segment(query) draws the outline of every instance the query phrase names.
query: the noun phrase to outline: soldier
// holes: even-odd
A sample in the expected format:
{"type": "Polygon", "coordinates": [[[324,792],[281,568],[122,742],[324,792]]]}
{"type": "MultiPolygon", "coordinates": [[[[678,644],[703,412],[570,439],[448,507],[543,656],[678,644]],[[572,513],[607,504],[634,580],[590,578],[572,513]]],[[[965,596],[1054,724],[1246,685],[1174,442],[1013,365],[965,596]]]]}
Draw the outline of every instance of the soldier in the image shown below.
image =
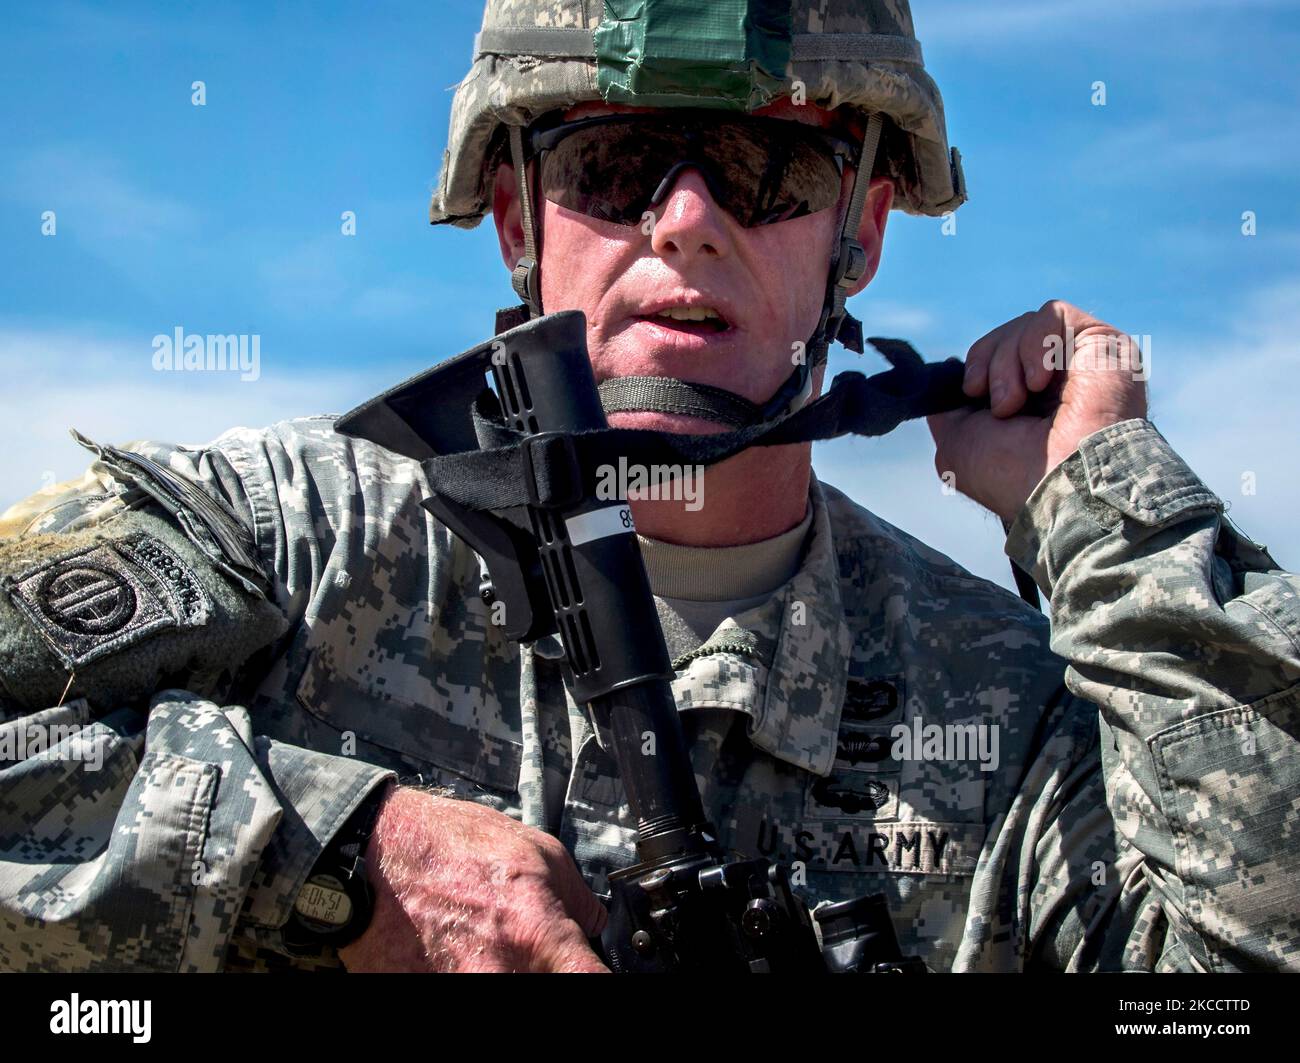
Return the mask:
{"type": "MultiPolygon", "coordinates": [[[[1300,968],[1297,712],[1300,705],[1300,583],[1225,521],[1222,505],[1147,421],[1144,383],[1105,356],[1128,348],[1117,330],[1057,301],[1000,327],[970,348],[964,390],[992,405],[931,418],[939,470],[1008,523],[1007,551],[1051,599],[1051,622],[812,477],[809,443],[751,449],[708,470],[702,507],[667,498],[632,503],[675,667],[674,688],[707,812],[728,849],[798,863],[809,903],[886,892],[905,948],[935,970],[1227,970],[1300,968]],[[1074,333],[1074,359],[1063,369],[1044,364],[1044,341],[1074,333]]],[[[613,760],[563,686],[556,638],[517,647],[491,621],[473,552],[419,506],[431,491],[422,466],[307,417],[261,431],[233,430],[205,448],[94,445],[89,473],[11,508],[0,526],[0,751],[0,967],[33,970],[204,970],[344,966],[350,970],[602,970],[587,941],[602,928],[607,874],[632,862],[633,829],[613,760]]],[[[966,192],[904,0],[605,4],[560,0],[490,0],[469,76],[460,84],[432,221],[470,227],[492,210],[506,264],[531,311],[585,310],[592,363],[615,424],[689,433],[776,419],[821,390],[827,344],[855,336],[843,302],[874,277],[890,207],[934,215],[960,206],[966,192]]]]}

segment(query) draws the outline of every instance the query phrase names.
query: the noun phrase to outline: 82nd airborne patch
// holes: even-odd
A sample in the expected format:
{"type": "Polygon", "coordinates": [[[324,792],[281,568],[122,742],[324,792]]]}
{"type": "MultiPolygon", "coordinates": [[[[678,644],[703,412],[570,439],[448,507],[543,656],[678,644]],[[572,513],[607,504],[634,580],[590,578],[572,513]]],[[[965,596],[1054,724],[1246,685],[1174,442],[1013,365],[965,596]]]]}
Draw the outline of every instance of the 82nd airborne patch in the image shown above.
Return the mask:
{"type": "Polygon", "coordinates": [[[4,587],[17,608],[29,619],[62,662],[74,669],[166,629],[200,627],[212,612],[211,598],[186,563],[156,537],[141,532],[113,542],[106,540],[43,563],[23,573],[5,578],[4,587]]]}

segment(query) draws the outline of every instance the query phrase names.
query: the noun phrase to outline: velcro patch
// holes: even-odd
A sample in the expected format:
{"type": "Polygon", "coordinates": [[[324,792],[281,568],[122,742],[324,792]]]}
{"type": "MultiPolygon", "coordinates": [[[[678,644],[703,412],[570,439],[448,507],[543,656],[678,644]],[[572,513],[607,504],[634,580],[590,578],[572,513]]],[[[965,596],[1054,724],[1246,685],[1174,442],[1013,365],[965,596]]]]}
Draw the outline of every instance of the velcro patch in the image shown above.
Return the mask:
{"type": "Polygon", "coordinates": [[[17,609],[29,619],[65,665],[74,669],[169,628],[193,628],[205,624],[212,612],[212,600],[187,563],[156,537],[140,532],[117,541],[106,541],[56,558],[4,580],[4,587],[17,609]]]}
{"type": "Polygon", "coordinates": [[[823,778],[815,778],[806,789],[805,814],[808,818],[842,818],[846,816],[860,816],[883,820],[897,818],[901,772],[879,773],[847,770],[837,761],[831,774],[823,778]]]}
{"type": "Polygon", "coordinates": [[[985,839],[985,826],[980,824],[916,821],[892,823],[864,823],[842,820],[806,823],[793,837],[793,857],[807,862],[809,870],[831,872],[853,872],[874,871],[898,873],[972,875],[985,839]]]}
{"type": "Polygon", "coordinates": [[[848,723],[881,723],[899,715],[899,711],[904,702],[904,677],[900,675],[864,679],[850,677],[847,684],[842,719],[848,723]]]}
{"type": "Polygon", "coordinates": [[[856,871],[873,869],[907,873],[973,875],[985,835],[983,824],[954,824],[923,822],[904,822],[893,824],[874,824],[869,827],[860,827],[846,823],[817,825],[808,844],[814,855],[810,866],[830,871],[856,871]]]}

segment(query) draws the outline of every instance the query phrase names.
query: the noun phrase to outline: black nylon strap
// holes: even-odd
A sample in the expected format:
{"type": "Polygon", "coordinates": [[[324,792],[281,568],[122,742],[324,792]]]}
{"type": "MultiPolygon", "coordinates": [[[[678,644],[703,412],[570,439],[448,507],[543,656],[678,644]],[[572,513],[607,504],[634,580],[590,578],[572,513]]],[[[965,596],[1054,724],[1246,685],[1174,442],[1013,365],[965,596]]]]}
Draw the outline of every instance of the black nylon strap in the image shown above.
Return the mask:
{"type": "Polygon", "coordinates": [[[711,465],[752,446],[770,446],[833,438],[850,433],[867,436],[885,435],[906,420],[961,407],[970,401],[960,392],[964,363],[951,358],[945,362],[903,366],[869,377],[857,372],[841,373],[824,396],[774,424],[761,423],[726,433],[706,435],[683,435],[645,430],[610,428],[572,435],[572,448],[557,448],[506,427],[494,415],[495,397],[481,396],[473,411],[480,442],[494,444],[485,449],[433,457],[423,464],[433,489],[439,494],[472,510],[496,510],[533,504],[562,506],[575,496],[594,495],[597,469],[621,457],[639,465],[711,465]]]}
{"type": "Polygon", "coordinates": [[[604,380],[598,387],[601,403],[606,413],[629,411],[649,411],[690,415],[738,427],[749,425],[760,419],[761,410],[758,405],[723,389],[703,384],[662,377],[621,377],[604,380]]]}

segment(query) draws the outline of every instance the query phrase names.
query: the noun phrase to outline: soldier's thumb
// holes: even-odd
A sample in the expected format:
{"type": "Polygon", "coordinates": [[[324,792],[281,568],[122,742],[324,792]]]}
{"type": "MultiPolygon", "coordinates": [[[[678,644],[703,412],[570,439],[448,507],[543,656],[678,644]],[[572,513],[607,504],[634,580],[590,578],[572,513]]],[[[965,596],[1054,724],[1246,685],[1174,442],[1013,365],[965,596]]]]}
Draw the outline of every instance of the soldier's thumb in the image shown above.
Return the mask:
{"type": "Polygon", "coordinates": [[[597,938],[603,930],[608,920],[608,912],[597,896],[590,890],[575,869],[573,874],[562,876],[557,886],[558,895],[566,911],[587,938],[597,938]]]}

